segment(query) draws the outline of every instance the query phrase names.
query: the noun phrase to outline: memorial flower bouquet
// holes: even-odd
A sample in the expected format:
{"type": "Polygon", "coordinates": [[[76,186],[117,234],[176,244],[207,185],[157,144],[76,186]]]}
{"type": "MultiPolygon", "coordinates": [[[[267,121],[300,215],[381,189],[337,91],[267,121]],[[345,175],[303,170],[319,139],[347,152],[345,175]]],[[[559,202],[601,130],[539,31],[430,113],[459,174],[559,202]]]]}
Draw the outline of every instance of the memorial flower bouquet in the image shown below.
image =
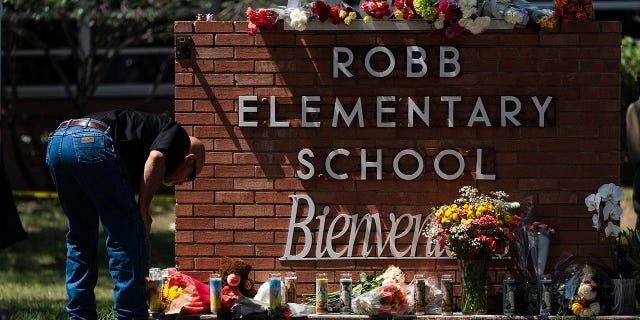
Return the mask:
{"type": "Polygon", "coordinates": [[[472,260],[491,257],[505,254],[509,245],[517,238],[515,231],[521,219],[513,213],[512,203],[506,201],[507,195],[504,191],[493,192],[489,195],[480,193],[478,189],[468,186],[460,188],[460,197],[452,203],[441,206],[435,210],[435,216],[424,232],[426,236],[438,243],[442,247],[446,246],[451,256],[461,259],[472,260]]]}
{"type": "Polygon", "coordinates": [[[268,9],[259,9],[257,12],[250,7],[248,7],[246,12],[248,19],[248,29],[247,33],[250,35],[256,35],[259,27],[269,27],[274,26],[278,19],[278,14],[274,10],[268,9]]]}
{"type": "Polygon", "coordinates": [[[362,10],[367,13],[370,18],[365,20],[365,23],[367,22],[366,20],[371,21],[371,18],[376,19],[381,19],[389,17],[391,14],[389,3],[385,0],[373,0],[371,1],[366,1],[362,2],[361,7],[362,10]]]}
{"type": "Polygon", "coordinates": [[[170,272],[168,280],[164,284],[162,292],[162,300],[165,307],[164,314],[196,314],[208,312],[210,306],[209,286],[189,276],[179,272],[170,272]]]}
{"type": "Polygon", "coordinates": [[[598,315],[600,311],[600,306],[599,302],[595,301],[597,294],[597,286],[593,278],[595,275],[595,270],[589,265],[585,265],[582,271],[581,280],[572,304],[571,309],[575,315],[582,317],[589,317],[598,315]]]}
{"type": "Polygon", "coordinates": [[[355,298],[352,303],[352,308],[356,314],[371,315],[391,315],[395,316],[404,314],[408,310],[407,287],[405,280],[405,276],[401,269],[391,264],[385,271],[382,276],[383,280],[381,286],[375,288],[355,298]]]}
{"type": "Polygon", "coordinates": [[[588,20],[593,10],[592,0],[556,0],[554,7],[554,15],[564,21],[571,22],[575,21],[578,22],[584,22],[588,20]]]}

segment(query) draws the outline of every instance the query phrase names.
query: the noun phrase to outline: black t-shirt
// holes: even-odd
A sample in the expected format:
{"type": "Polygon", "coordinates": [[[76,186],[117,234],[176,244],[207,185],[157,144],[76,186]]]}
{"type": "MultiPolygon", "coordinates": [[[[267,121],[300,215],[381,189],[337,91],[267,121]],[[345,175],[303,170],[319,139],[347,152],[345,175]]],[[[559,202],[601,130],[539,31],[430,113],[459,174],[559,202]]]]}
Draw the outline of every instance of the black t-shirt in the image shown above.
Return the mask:
{"type": "Polygon", "coordinates": [[[173,173],[188,154],[190,146],[190,141],[187,133],[178,123],[168,117],[139,111],[123,110],[113,110],[91,114],[85,117],[105,122],[110,128],[109,134],[114,141],[116,150],[127,166],[131,183],[134,191],[139,189],[145,163],[151,151],[156,150],[163,152],[166,158],[166,170],[165,175],[173,173]]]}

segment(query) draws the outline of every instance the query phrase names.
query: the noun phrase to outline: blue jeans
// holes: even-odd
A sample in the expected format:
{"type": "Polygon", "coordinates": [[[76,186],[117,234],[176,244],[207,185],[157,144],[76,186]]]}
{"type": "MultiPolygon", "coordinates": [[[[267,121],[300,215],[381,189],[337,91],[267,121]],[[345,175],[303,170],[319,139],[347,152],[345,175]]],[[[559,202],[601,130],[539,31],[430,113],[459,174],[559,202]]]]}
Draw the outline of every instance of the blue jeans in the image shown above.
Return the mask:
{"type": "Polygon", "coordinates": [[[86,126],[73,126],[57,129],[49,138],[46,161],[59,195],[60,202],[68,221],[66,273],[66,288],[68,296],[68,303],[66,309],[70,319],[97,319],[94,290],[97,280],[97,250],[100,218],[106,237],[106,243],[109,259],[109,269],[114,285],[115,313],[116,319],[148,319],[147,295],[145,288],[146,265],[145,230],[133,192],[129,182],[127,167],[115,150],[113,141],[107,133],[95,128],[86,126]]]}

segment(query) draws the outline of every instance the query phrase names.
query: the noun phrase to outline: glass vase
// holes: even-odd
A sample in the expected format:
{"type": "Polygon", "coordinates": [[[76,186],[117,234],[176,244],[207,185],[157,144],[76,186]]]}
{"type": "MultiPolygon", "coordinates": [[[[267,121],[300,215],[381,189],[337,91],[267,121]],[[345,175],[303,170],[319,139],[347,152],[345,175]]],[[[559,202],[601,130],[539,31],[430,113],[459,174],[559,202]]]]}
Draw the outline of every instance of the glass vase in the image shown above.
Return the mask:
{"type": "Polygon", "coordinates": [[[486,287],[490,258],[481,258],[473,260],[459,259],[459,264],[462,275],[461,277],[462,285],[461,310],[463,314],[486,314],[487,310],[487,298],[486,287]]]}
{"type": "Polygon", "coordinates": [[[612,306],[612,315],[633,315],[635,312],[635,306],[636,279],[611,279],[612,283],[612,293],[613,297],[612,306]]]}

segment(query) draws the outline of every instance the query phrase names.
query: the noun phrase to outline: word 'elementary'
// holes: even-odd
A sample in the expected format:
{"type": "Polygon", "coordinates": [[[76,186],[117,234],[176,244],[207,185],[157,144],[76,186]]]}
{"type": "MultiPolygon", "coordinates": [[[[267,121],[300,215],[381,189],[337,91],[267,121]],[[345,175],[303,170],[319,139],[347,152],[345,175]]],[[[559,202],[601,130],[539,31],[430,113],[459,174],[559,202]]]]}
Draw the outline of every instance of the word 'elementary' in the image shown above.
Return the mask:
{"type": "MultiPolygon", "coordinates": [[[[530,96],[530,103],[514,96],[499,96],[500,119],[500,127],[506,127],[510,125],[518,127],[522,125],[518,118],[524,107],[535,108],[538,114],[538,127],[545,127],[545,115],[552,100],[552,96],[547,96],[542,99],[536,96],[530,96]]],[[[346,110],[340,99],[336,96],[333,111],[330,127],[337,127],[341,122],[349,128],[352,124],[361,128],[365,127],[364,113],[361,98],[358,98],[350,112],[346,110]]],[[[386,118],[397,113],[396,96],[376,96],[375,114],[376,128],[392,128],[397,126],[396,121],[390,121],[386,118]]],[[[426,95],[421,106],[410,97],[407,98],[407,104],[406,115],[407,119],[406,126],[411,127],[418,126],[420,121],[429,128],[430,124],[431,99],[426,95]]],[[[301,127],[308,128],[328,127],[330,124],[317,121],[309,121],[310,116],[321,112],[321,108],[312,105],[321,101],[321,96],[302,96],[300,106],[301,127]]],[[[249,120],[251,114],[258,114],[258,108],[254,105],[258,100],[258,96],[239,96],[239,127],[257,127],[259,121],[249,120]]],[[[495,124],[492,124],[482,97],[477,97],[473,109],[465,119],[467,127],[481,126],[490,127],[495,124]]],[[[447,127],[454,127],[455,121],[455,109],[462,100],[462,96],[440,96],[441,105],[436,105],[435,108],[447,108],[447,127]]],[[[269,127],[290,127],[290,122],[277,119],[276,96],[270,96],[269,103],[269,127]]]]}

